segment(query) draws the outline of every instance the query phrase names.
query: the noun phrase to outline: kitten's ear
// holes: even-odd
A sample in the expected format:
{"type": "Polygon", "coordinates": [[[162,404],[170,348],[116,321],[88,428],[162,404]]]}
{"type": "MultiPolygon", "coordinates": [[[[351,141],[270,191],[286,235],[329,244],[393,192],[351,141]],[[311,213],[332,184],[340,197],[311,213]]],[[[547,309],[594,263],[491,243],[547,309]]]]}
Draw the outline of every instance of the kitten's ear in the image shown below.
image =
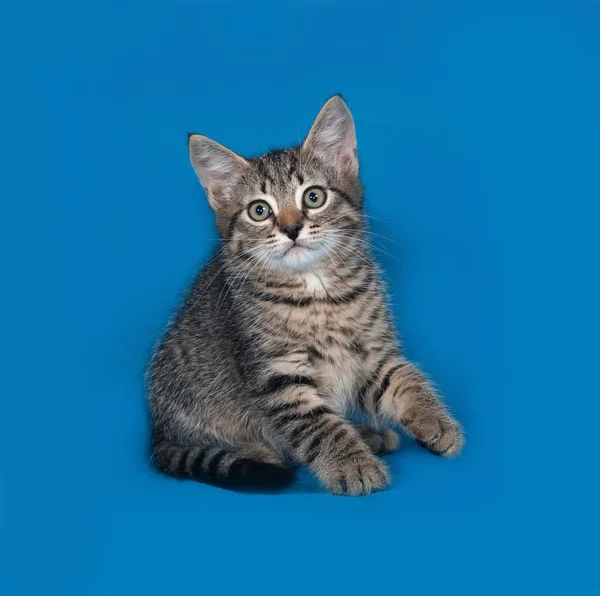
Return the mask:
{"type": "Polygon", "coordinates": [[[228,191],[239,179],[245,170],[250,166],[245,159],[216,142],[202,135],[196,134],[188,134],[188,140],[189,152],[192,165],[205,191],[211,207],[216,210],[222,205],[222,201],[227,199],[228,191]]]}
{"type": "Polygon", "coordinates": [[[303,150],[312,151],[327,163],[331,163],[337,168],[354,174],[358,172],[358,160],[356,146],[356,137],[353,117],[347,105],[340,95],[335,95],[326,102],[317,117],[307,137],[302,146],[303,150]]]}

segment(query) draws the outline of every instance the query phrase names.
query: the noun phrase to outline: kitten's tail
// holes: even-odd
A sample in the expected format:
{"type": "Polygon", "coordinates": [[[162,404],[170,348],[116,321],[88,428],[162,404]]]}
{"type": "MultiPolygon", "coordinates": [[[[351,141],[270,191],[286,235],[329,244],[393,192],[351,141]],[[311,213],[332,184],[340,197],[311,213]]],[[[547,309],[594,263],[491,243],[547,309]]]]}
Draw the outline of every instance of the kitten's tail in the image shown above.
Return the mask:
{"type": "Polygon", "coordinates": [[[255,455],[250,457],[242,451],[216,444],[201,446],[185,447],[163,439],[154,441],[152,455],[156,468],[165,474],[182,479],[191,479],[223,488],[243,490],[278,490],[290,485],[294,480],[295,475],[293,470],[283,465],[261,460],[255,455]]]}

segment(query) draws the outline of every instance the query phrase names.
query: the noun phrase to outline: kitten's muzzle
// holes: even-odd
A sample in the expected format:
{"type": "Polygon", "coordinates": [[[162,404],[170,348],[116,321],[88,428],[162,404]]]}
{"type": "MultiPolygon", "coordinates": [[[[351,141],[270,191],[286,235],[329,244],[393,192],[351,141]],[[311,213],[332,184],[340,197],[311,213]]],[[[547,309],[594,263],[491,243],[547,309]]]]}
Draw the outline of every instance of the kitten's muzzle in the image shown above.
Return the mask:
{"type": "Polygon", "coordinates": [[[293,223],[295,224],[286,225],[281,228],[282,233],[286,234],[291,240],[295,242],[298,237],[301,230],[303,226],[299,223],[293,223]]]}

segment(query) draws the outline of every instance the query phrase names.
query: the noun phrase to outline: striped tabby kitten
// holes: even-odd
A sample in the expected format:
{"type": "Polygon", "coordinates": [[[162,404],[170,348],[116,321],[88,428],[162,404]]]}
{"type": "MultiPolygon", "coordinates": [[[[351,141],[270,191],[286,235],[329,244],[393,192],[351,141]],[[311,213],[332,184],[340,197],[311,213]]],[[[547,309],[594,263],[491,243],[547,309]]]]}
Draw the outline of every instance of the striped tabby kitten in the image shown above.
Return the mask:
{"type": "Polygon", "coordinates": [[[387,469],[377,455],[396,450],[400,437],[385,425],[400,425],[434,454],[450,457],[459,453],[463,442],[461,428],[450,415],[423,374],[402,356],[393,328],[381,279],[368,251],[353,118],[343,99],[336,95],[324,105],[302,146],[247,160],[202,135],[189,135],[190,158],[216,217],[222,247],[197,278],[175,322],[153,356],[150,379],[150,399],[153,427],[153,459],[158,469],[167,474],[231,488],[281,488],[292,481],[294,464],[308,465],[328,490],[336,494],[363,495],[385,488],[389,481],[387,469]],[[359,419],[369,424],[353,425],[349,419],[359,419]]]}

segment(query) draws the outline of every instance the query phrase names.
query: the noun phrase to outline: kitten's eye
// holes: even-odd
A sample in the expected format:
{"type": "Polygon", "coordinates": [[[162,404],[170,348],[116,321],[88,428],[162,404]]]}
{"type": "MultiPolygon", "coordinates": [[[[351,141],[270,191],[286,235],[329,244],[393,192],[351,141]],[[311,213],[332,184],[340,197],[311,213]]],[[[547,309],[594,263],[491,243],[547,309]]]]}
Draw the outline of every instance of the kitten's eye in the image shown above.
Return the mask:
{"type": "Polygon", "coordinates": [[[323,206],[326,201],[327,196],[325,191],[319,187],[311,187],[304,192],[303,197],[303,201],[305,206],[309,208],[317,208],[323,206]]]}
{"type": "Polygon", "coordinates": [[[271,209],[269,205],[264,201],[255,201],[249,205],[248,209],[248,213],[250,218],[255,221],[265,221],[271,214],[271,209]]]}

